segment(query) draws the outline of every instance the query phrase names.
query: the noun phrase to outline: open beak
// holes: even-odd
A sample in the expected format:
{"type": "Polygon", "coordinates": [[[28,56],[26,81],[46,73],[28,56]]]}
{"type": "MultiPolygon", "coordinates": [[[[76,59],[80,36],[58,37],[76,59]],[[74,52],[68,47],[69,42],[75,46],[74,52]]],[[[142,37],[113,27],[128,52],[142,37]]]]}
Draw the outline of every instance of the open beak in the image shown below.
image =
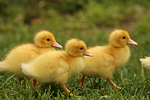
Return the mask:
{"type": "Polygon", "coordinates": [[[54,42],[54,45],[53,43],[52,47],[61,48],[62,48],[62,46],[56,42],[54,42]]]}
{"type": "Polygon", "coordinates": [[[93,53],[92,55],[87,49],[86,52],[84,54],[85,56],[89,56],[93,57],[93,53]]]}
{"type": "Polygon", "coordinates": [[[138,45],[137,42],[133,41],[135,40],[129,39],[129,42],[126,44],[131,45],[138,45]]]}

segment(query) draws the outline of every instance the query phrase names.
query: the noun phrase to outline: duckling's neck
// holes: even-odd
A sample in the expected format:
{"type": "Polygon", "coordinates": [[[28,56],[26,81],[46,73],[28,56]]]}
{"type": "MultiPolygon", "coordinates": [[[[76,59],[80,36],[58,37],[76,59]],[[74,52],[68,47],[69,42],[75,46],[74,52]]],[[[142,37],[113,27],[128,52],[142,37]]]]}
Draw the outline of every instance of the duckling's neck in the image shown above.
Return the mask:
{"type": "Polygon", "coordinates": [[[52,47],[50,48],[46,47],[48,48],[44,47],[42,47],[35,45],[37,46],[35,46],[37,50],[41,53],[43,53],[49,51],[56,50],[52,47]]]}
{"type": "MultiPolygon", "coordinates": [[[[112,45],[108,45],[110,52],[116,54],[116,55],[120,55],[121,57],[122,52],[124,54],[128,53],[129,55],[130,51],[128,45],[120,46],[120,47],[112,45]]],[[[114,56],[115,56],[115,55],[114,54],[114,56]]]]}
{"type": "Polygon", "coordinates": [[[116,48],[124,48],[128,45],[118,46],[120,45],[114,45],[110,43],[109,46],[109,47],[116,48]]]}
{"type": "Polygon", "coordinates": [[[35,44],[36,47],[41,48],[49,48],[44,45],[39,45],[35,44]]]}

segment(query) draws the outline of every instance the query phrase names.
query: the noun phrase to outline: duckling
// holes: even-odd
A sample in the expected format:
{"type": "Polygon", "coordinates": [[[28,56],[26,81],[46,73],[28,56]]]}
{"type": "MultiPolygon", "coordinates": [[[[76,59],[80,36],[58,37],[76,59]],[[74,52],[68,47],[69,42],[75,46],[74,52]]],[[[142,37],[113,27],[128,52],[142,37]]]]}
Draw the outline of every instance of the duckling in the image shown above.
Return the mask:
{"type": "MultiPolygon", "coordinates": [[[[87,49],[86,45],[82,40],[76,39],[72,39],[68,41],[65,46],[65,50],[59,51],[55,51],[47,52],[39,56],[35,59],[32,61],[28,63],[23,63],[21,67],[22,67],[22,71],[24,74],[29,76],[33,78],[39,82],[40,83],[59,83],[64,90],[66,94],[70,92],[65,85],[67,82],[70,76],[76,74],[80,73],[84,68],[85,66],[85,58],[82,56],[93,56],[87,49]]],[[[36,86],[34,86],[34,89],[36,89],[36,86]]]]}
{"type": "Polygon", "coordinates": [[[24,63],[34,59],[35,58],[41,54],[49,51],[53,51],[54,50],[53,47],[62,48],[62,46],[57,43],[54,36],[51,32],[47,31],[40,31],[42,32],[38,32],[35,36],[34,40],[35,44],[33,44],[29,43],[20,45],[14,48],[9,52],[4,60],[0,62],[0,71],[1,71],[13,74],[18,73],[19,73],[23,74],[21,68],[21,63],[23,63],[24,61],[24,63]]]}
{"type": "Polygon", "coordinates": [[[145,68],[150,69],[150,57],[146,57],[144,60],[144,58],[140,59],[141,63],[145,68]]]}
{"type": "Polygon", "coordinates": [[[88,49],[93,55],[93,57],[89,58],[90,57],[85,58],[86,63],[85,66],[85,67],[81,73],[83,74],[82,78],[79,80],[81,80],[80,85],[83,86],[83,84],[85,76],[90,77],[101,77],[106,79],[110,81],[111,84],[115,87],[119,89],[121,89],[121,87],[117,86],[111,79],[115,71],[116,70],[124,65],[128,60],[130,56],[130,51],[128,46],[126,45],[137,45],[137,43],[131,39],[128,32],[124,30],[116,30],[112,32],[109,37],[109,44],[107,45],[102,46],[98,46],[92,47],[88,49]]]}

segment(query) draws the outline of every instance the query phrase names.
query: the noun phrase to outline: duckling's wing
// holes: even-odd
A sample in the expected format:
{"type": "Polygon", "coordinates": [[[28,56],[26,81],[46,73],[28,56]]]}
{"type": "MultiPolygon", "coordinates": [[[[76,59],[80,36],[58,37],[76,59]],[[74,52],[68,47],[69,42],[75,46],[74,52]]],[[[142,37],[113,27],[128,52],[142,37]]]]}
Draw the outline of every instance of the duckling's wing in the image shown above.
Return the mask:
{"type": "Polygon", "coordinates": [[[65,73],[65,72],[69,71],[70,66],[69,66],[68,62],[63,60],[62,58],[59,63],[58,73],[61,74],[65,73]]]}
{"type": "Polygon", "coordinates": [[[102,60],[103,58],[103,66],[105,67],[109,67],[114,64],[115,60],[113,56],[109,54],[106,53],[103,57],[102,60]]]}

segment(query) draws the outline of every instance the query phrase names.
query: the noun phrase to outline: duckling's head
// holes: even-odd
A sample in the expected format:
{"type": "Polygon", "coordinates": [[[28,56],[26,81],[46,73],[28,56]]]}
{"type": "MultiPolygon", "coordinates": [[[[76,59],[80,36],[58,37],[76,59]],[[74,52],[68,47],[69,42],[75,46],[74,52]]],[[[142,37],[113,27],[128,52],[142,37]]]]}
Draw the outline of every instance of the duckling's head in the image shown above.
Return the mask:
{"type": "Polygon", "coordinates": [[[56,42],[54,35],[50,32],[48,31],[42,31],[38,33],[35,35],[34,41],[37,46],[41,47],[45,47],[50,48],[51,47],[62,48],[62,46],[56,42]]]}
{"type": "Polygon", "coordinates": [[[132,45],[138,45],[136,42],[131,39],[128,32],[124,30],[116,30],[112,32],[109,37],[109,42],[112,46],[113,45],[117,47],[121,47],[129,44],[132,45]]]}
{"type": "Polygon", "coordinates": [[[74,56],[85,56],[83,55],[90,56],[94,56],[87,50],[86,43],[85,45],[84,41],[77,39],[72,39],[68,41],[65,46],[65,50],[69,55],[74,56]]]}

